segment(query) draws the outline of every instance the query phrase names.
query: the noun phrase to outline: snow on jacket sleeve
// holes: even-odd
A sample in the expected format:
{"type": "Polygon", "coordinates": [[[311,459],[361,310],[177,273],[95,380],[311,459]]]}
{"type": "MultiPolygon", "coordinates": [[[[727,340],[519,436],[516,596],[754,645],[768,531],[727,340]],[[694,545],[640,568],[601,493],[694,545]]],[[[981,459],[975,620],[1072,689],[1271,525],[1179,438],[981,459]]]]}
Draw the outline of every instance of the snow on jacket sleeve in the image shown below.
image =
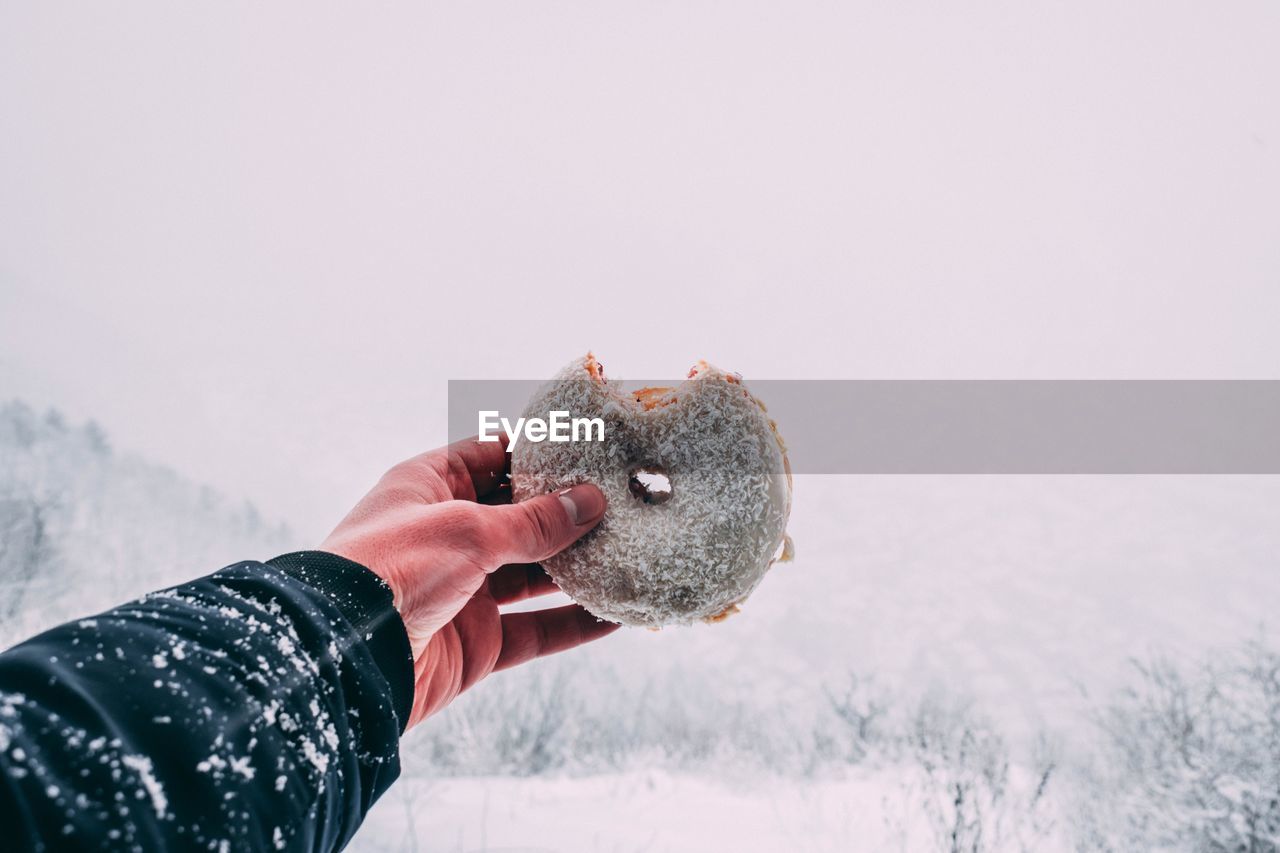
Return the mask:
{"type": "Polygon", "coordinates": [[[413,672],[408,640],[386,584],[362,566],[323,552],[299,552],[265,563],[245,562],[91,617],[59,626],[0,655],[0,848],[7,850],[338,850],[347,843],[368,809],[399,773],[398,740],[412,702],[413,672]]]}

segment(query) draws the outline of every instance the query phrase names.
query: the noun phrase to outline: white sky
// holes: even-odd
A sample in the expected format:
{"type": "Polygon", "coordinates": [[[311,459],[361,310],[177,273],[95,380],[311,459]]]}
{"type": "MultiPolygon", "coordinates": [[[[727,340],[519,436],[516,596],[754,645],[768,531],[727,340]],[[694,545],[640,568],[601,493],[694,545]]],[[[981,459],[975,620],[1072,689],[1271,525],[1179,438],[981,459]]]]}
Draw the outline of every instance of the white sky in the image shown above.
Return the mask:
{"type": "Polygon", "coordinates": [[[446,378],[542,377],[590,347],[620,377],[676,376],[701,356],[751,377],[1276,377],[1280,344],[1280,9],[1274,2],[716,3],[683,2],[347,5],[4,3],[0,14],[0,393],[99,419],[121,444],[322,533],[387,464],[441,439],[446,378]]]}

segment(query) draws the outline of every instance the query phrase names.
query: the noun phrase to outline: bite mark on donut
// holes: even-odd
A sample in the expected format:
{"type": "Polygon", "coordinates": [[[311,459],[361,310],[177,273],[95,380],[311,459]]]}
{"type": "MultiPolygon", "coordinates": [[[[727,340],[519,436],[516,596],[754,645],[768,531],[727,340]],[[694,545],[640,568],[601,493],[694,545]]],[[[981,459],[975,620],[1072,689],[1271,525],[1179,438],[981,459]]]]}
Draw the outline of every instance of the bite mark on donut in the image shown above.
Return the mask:
{"type": "Polygon", "coordinates": [[[647,411],[666,406],[675,402],[674,389],[667,387],[647,387],[635,391],[632,396],[642,410],[647,411]]]}
{"type": "Polygon", "coordinates": [[[603,364],[599,362],[593,353],[588,352],[584,360],[584,367],[589,377],[593,380],[602,384],[607,384],[607,380],[605,376],[603,364]]]}
{"type": "Polygon", "coordinates": [[[722,622],[734,615],[741,612],[741,607],[737,602],[729,605],[726,609],[717,614],[705,618],[703,621],[708,624],[714,624],[722,622]]]}

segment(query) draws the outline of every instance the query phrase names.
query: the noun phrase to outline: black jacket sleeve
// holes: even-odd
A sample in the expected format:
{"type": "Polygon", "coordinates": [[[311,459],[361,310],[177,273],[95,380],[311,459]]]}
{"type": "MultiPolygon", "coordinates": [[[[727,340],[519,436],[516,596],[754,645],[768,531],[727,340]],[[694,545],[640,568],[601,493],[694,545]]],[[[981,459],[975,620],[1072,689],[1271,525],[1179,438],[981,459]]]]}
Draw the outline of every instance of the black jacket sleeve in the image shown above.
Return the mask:
{"type": "Polygon", "coordinates": [[[413,671],[408,640],[386,584],[360,565],[322,552],[301,552],[270,561],[237,563],[207,577],[150,595],[94,617],[59,626],[0,655],[0,847],[6,850],[338,850],[347,843],[369,808],[399,773],[398,741],[412,701],[413,671]]]}

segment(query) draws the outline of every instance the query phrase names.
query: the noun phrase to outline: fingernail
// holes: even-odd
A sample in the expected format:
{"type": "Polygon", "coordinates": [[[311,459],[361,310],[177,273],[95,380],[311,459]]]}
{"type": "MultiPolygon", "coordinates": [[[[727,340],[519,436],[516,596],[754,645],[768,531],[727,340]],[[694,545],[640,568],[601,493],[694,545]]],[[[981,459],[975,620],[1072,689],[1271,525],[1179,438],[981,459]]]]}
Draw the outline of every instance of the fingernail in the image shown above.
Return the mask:
{"type": "Polygon", "coordinates": [[[595,485],[581,484],[559,491],[558,496],[572,523],[578,526],[594,523],[603,515],[607,507],[607,502],[602,492],[595,485]]]}

